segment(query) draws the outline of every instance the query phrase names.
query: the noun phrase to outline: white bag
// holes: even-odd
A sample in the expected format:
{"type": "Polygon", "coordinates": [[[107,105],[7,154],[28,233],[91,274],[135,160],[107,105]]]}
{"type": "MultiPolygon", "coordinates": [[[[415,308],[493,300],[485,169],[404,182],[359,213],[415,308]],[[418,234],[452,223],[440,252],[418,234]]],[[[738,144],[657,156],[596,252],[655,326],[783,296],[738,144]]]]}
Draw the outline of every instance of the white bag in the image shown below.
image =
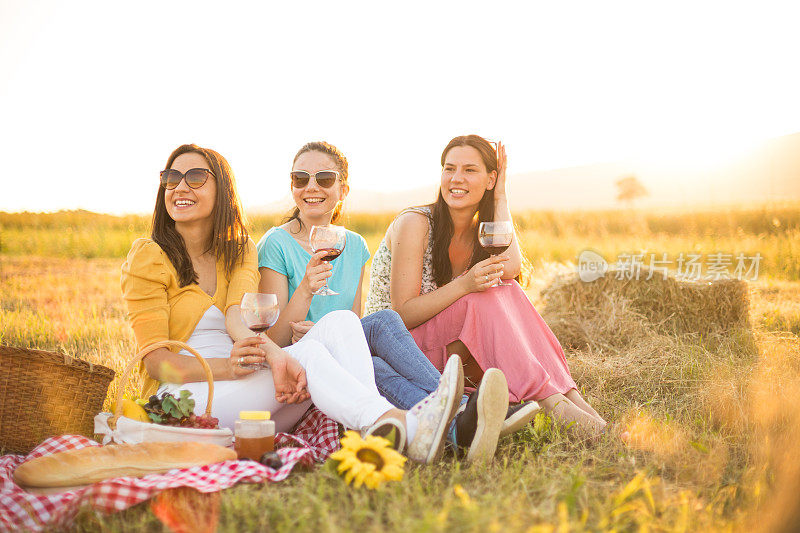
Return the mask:
{"type": "Polygon", "coordinates": [[[233,441],[233,433],[229,428],[217,429],[206,429],[171,426],[142,422],[122,416],[117,420],[115,429],[111,429],[107,421],[113,413],[99,413],[94,420],[94,432],[103,436],[102,445],[111,442],[122,444],[138,444],[144,442],[176,442],[191,441],[215,444],[225,447],[231,446],[233,441]]]}

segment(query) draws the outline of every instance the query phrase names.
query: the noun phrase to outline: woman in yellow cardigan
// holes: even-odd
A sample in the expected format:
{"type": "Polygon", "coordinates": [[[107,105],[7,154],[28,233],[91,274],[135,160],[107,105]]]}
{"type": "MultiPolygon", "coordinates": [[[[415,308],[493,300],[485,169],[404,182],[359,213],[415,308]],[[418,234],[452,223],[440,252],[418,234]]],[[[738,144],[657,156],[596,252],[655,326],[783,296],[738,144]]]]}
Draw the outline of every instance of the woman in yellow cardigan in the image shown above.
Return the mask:
{"type": "MultiPolygon", "coordinates": [[[[173,151],[161,176],[153,218],[151,239],[136,240],[122,268],[121,284],[138,347],[169,339],[186,342],[208,361],[216,383],[212,415],[218,418],[222,427],[231,427],[240,410],[272,410],[278,431],[289,431],[309,407],[311,399],[327,415],[350,428],[367,429],[391,421],[411,430],[421,438],[412,443],[418,457],[427,462],[440,454],[438,426],[446,426],[460,399],[464,384],[460,364],[453,364],[431,396],[408,412],[395,409],[376,389],[370,352],[359,319],[353,314],[333,313],[325,325],[320,321],[322,334],[282,350],[269,339],[253,336],[240,317],[239,304],[244,293],[257,291],[259,277],[255,247],[246,230],[232,172],[226,160],[217,152],[194,145],[184,145],[173,151]],[[242,364],[267,362],[269,369],[244,368],[242,364]],[[436,426],[433,432],[421,420],[436,426]]],[[[145,374],[144,395],[188,389],[196,400],[196,414],[201,414],[206,402],[207,387],[201,365],[190,353],[160,348],[146,356],[143,363],[145,374]]]]}

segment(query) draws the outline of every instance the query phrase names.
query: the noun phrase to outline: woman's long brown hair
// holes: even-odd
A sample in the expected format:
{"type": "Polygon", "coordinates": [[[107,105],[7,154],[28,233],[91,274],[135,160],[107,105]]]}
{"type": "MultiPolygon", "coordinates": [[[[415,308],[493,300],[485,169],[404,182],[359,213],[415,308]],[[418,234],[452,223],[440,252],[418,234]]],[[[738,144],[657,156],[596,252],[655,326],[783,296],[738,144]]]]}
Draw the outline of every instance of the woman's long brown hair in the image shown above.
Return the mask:
{"type": "MultiPolygon", "coordinates": [[[[429,205],[432,212],[432,263],[434,280],[438,286],[442,286],[451,281],[453,277],[452,268],[449,255],[449,247],[453,236],[454,228],[452,219],[440,188],[437,201],[429,205]]],[[[496,150],[489,142],[477,135],[469,135],[454,137],[443,150],[440,164],[444,166],[447,154],[452,148],[460,146],[469,146],[475,148],[479,153],[488,173],[496,171],[498,163],[496,150]]],[[[480,202],[476,213],[477,219],[475,223],[473,250],[468,269],[478,262],[490,256],[480,245],[478,227],[480,222],[493,221],[495,212],[494,195],[494,188],[486,190],[480,202]]]]}
{"type": "MultiPolygon", "coordinates": [[[[215,205],[212,213],[213,219],[212,232],[205,252],[212,252],[218,261],[222,261],[228,278],[244,255],[249,237],[246,227],[246,220],[241,208],[233,173],[226,159],[216,151],[191,144],[186,144],[179,147],[170,154],[165,169],[170,169],[175,159],[182,154],[191,153],[200,154],[206,161],[216,180],[217,191],[215,205]]],[[[168,214],[165,204],[165,188],[159,185],[152,223],[151,237],[164,251],[178,273],[180,288],[199,281],[194,269],[183,239],[175,228],[175,222],[168,214]]]]}

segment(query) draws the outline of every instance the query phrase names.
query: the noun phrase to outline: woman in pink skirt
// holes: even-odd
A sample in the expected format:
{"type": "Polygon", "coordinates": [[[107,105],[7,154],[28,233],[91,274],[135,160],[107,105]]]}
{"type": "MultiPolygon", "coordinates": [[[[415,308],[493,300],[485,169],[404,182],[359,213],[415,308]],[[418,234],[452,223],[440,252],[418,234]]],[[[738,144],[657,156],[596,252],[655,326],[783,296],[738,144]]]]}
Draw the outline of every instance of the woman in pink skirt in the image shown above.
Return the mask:
{"type": "Polygon", "coordinates": [[[479,245],[479,222],[512,221],[506,195],[506,157],[504,147],[498,143],[497,150],[486,140],[476,135],[454,137],[443,151],[441,183],[437,201],[432,204],[403,211],[389,227],[373,258],[365,315],[388,307],[398,312],[421,349],[438,369],[442,370],[449,354],[458,353],[465,363],[465,379],[476,385],[488,368],[500,368],[507,378],[510,402],[537,400],[551,415],[566,423],[573,422],[594,432],[602,431],[606,423],[580,395],[572,378],[561,346],[514,278],[520,276],[522,255],[516,236],[505,252],[492,257],[479,245]],[[510,280],[507,285],[496,286],[500,279],[510,280]]]}

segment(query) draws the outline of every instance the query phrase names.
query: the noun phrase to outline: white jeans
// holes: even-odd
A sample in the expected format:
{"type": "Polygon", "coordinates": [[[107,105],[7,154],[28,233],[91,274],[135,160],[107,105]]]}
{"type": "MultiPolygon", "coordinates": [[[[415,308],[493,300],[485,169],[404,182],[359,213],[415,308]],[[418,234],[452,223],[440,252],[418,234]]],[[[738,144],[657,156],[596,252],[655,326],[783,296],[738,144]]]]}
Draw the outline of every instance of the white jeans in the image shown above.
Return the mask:
{"type": "MultiPolygon", "coordinates": [[[[241,410],[267,410],[271,412],[277,431],[289,431],[300,419],[312,402],[326,415],[349,428],[360,429],[370,426],[382,415],[395,406],[381,396],[375,384],[372,360],[359,318],[352,311],[335,311],[327,314],[297,343],[284,349],[305,368],[311,400],[298,404],[277,403],[272,373],[268,370],[261,370],[239,380],[216,381],[211,415],[219,419],[221,427],[232,428],[241,410]]],[[[181,389],[190,390],[195,401],[195,414],[203,414],[206,404],[208,387],[203,381],[179,385],[163,383],[158,392],[166,391],[172,393],[181,389]]],[[[205,357],[211,356],[201,353],[205,357]]]]}

